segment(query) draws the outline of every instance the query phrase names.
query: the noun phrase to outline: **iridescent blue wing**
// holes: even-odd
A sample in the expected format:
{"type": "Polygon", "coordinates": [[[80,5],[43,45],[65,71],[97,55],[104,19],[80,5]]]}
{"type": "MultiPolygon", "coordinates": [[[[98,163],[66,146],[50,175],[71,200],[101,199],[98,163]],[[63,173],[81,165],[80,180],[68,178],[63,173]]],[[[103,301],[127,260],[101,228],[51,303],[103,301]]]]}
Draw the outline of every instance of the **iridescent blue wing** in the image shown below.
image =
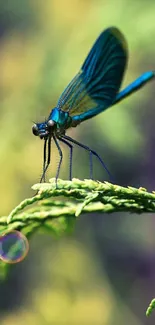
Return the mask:
{"type": "Polygon", "coordinates": [[[68,111],[74,120],[85,120],[97,114],[112,105],[120,88],[127,62],[128,54],[127,45],[123,35],[117,28],[111,27],[102,32],[91,49],[79,72],[69,84],[60,97],[57,106],[58,108],[64,111],[68,111]]]}

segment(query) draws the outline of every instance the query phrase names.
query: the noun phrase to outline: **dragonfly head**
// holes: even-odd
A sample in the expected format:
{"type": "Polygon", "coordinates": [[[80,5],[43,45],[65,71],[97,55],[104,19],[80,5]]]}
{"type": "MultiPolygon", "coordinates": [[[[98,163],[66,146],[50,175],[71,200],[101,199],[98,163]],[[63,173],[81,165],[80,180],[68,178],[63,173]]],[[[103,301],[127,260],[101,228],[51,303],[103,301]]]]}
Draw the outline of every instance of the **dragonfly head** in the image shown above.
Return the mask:
{"type": "Polygon", "coordinates": [[[50,135],[51,137],[54,131],[55,127],[55,123],[56,124],[53,120],[48,120],[47,122],[41,123],[35,123],[32,127],[32,132],[35,136],[39,136],[40,138],[41,139],[45,139],[43,140],[47,139],[50,135]]]}

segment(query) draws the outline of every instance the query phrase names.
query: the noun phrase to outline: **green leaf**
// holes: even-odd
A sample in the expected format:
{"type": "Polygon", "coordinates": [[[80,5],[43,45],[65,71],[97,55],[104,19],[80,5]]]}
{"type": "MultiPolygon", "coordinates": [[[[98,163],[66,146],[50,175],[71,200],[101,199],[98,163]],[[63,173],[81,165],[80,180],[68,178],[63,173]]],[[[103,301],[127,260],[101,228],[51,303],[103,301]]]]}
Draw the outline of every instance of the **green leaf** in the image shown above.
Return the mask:
{"type": "MultiPolygon", "coordinates": [[[[144,188],[123,187],[106,182],[103,183],[87,179],[83,181],[74,178],[72,181],[65,181],[58,178],[57,187],[56,188],[55,178],[49,180],[49,183],[35,184],[32,188],[37,194],[30,198],[28,198],[23,201],[16,207],[12,210],[8,217],[4,216],[0,218],[0,234],[8,232],[12,230],[16,230],[20,231],[28,238],[37,231],[47,231],[58,237],[72,232],[77,218],[83,213],[88,214],[96,212],[101,213],[111,213],[120,211],[125,212],[127,211],[133,213],[155,212],[155,192],[150,193],[144,188]]],[[[0,277],[6,273],[3,271],[9,268],[5,267],[3,261],[1,263],[3,270],[0,265],[0,277]]]]}

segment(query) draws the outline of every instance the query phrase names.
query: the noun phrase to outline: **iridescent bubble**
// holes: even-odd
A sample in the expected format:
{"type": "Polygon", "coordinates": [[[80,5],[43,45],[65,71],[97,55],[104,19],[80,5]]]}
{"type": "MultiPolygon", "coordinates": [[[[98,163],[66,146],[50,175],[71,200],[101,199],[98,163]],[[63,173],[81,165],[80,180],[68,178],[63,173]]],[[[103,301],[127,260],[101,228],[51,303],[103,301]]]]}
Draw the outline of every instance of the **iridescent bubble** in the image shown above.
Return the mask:
{"type": "Polygon", "coordinates": [[[29,243],[27,239],[21,232],[16,230],[13,230],[9,232],[0,236],[0,259],[6,263],[14,264],[22,261],[26,256],[28,252],[29,248],[29,243]]]}

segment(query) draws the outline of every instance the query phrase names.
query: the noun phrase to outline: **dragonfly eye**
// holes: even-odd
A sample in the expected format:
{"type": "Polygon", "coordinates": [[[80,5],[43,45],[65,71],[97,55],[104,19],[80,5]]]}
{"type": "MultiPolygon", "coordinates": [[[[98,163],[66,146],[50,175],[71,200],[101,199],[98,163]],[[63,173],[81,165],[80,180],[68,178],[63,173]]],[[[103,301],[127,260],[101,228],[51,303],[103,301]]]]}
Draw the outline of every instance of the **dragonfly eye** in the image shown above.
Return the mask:
{"type": "Polygon", "coordinates": [[[49,120],[46,125],[46,129],[49,131],[51,131],[55,125],[55,122],[53,120],[49,120]]]}
{"type": "Polygon", "coordinates": [[[36,136],[40,135],[39,134],[38,127],[35,123],[32,127],[32,133],[36,136]]]}

